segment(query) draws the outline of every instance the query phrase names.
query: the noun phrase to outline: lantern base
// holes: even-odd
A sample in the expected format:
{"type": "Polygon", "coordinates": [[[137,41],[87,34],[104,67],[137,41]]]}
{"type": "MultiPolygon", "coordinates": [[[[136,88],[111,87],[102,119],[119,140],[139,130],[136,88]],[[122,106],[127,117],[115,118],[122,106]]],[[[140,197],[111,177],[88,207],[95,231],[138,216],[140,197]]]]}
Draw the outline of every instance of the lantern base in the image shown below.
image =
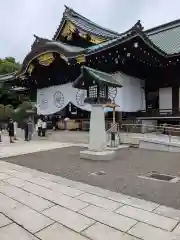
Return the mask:
{"type": "Polygon", "coordinates": [[[88,150],[83,150],[85,151],[80,151],[80,158],[83,159],[87,160],[100,161],[109,161],[114,159],[116,155],[116,151],[109,151],[111,150],[107,151],[109,150],[99,152],[88,150]]]}
{"type": "Polygon", "coordinates": [[[91,115],[90,120],[90,124],[89,141],[89,145],[88,149],[91,151],[99,152],[104,151],[107,149],[107,139],[105,127],[105,120],[104,109],[103,105],[99,104],[93,104],[92,107],[91,115]]]}

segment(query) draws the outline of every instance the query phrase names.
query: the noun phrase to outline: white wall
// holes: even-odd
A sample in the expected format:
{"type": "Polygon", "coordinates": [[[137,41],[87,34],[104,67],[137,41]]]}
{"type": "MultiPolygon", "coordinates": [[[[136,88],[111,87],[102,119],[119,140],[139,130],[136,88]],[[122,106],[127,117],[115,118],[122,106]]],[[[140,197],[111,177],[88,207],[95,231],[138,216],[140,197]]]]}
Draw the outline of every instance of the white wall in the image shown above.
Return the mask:
{"type": "Polygon", "coordinates": [[[159,107],[160,111],[165,110],[166,110],[167,113],[167,110],[167,109],[171,109],[169,110],[168,111],[171,112],[172,110],[172,88],[170,87],[166,88],[160,88],[159,91],[159,107]]]}
{"type": "Polygon", "coordinates": [[[116,80],[123,86],[122,88],[118,89],[118,93],[116,99],[116,103],[120,106],[119,111],[131,112],[135,112],[141,110],[145,110],[146,106],[145,99],[145,92],[143,88],[144,86],[144,81],[140,79],[133,77],[130,76],[120,72],[118,72],[113,75],[116,80]]]}

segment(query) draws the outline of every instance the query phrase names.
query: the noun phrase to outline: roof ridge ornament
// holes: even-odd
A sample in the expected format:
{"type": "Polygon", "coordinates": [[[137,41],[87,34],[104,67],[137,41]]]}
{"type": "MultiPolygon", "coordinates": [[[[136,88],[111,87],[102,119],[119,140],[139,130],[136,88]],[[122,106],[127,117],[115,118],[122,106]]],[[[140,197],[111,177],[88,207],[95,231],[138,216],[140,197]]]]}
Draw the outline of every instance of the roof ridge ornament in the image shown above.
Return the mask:
{"type": "Polygon", "coordinates": [[[131,28],[133,29],[137,29],[142,31],[144,28],[142,25],[140,20],[138,20],[136,24],[131,28]]]}

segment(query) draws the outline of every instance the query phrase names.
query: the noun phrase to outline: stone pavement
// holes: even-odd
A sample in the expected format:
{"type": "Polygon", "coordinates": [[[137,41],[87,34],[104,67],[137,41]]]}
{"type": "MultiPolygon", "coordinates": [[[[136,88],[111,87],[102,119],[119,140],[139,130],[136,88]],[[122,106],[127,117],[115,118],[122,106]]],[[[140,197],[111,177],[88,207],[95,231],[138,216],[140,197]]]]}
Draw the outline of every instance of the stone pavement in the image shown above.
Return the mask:
{"type": "Polygon", "coordinates": [[[147,240],[176,240],[180,239],[180,211],[153,203],[106,190],[78,182],[73,181],[57,176],[52,175],[2,161],[0,163],[0,240],[35,240],[39,239],[44,240],[72,239],[81,240],[89,239],[94,240],[136,240],[140,239],[147,240]]]}
{"type": "Polygon", "coordinates": [[[25,141],[21,138],[17,138],[19,139],[12,144],[9,143],[9,137],[5,135],[4,137],[3,135],[3,140],[0,144],[0,158],[4,158],[21,155],[33,153],[37,152],[46,151],[50,150],[57,149],[74,146],[79,146],[86,147],[89,145],[82,143],[71,143],[61,142],[51,141],[47,141],[47,139],[39,139],[28,142],[25,141]]]}

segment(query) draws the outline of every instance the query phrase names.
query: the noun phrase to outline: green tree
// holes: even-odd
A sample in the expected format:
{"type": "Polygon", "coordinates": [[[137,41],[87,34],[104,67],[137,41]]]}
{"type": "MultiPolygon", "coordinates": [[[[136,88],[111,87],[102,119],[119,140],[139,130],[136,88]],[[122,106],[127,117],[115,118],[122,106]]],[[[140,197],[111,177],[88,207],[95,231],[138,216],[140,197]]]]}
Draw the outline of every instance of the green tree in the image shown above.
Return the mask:
{"type": "Polygon", "coordinates": [[[14,72],[20,69],[20,64],[18,62],[17,63],[13,57],[7,57],[4,59],[0,59],[0,75],[9,74],[14,72]]]}

